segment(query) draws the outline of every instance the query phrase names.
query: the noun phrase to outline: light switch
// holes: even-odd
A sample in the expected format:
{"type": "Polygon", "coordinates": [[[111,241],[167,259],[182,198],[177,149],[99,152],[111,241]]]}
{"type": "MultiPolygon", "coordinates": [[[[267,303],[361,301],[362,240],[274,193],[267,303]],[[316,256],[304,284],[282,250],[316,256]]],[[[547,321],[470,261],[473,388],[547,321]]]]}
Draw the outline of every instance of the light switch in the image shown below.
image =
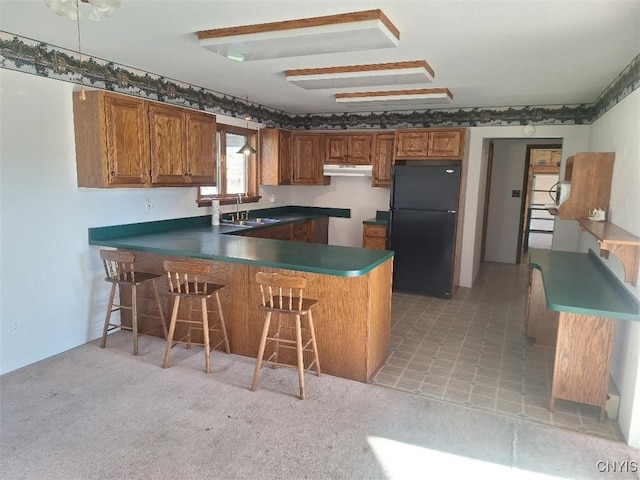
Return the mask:
{"type": "Polygon", "coordinates": [[[512,190],[512,197],[519,198],[521,195],[521,191],[519,190],[512,190]]]}

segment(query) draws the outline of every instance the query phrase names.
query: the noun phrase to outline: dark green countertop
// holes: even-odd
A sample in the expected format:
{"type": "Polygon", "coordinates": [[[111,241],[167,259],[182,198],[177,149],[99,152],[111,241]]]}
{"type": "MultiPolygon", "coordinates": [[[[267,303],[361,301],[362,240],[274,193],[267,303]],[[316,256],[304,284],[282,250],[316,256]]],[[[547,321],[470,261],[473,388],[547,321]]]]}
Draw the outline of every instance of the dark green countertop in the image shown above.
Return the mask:
{"type": "Polygon", "coordinates": [[[625,320],[640,321],[640,308],[638,300],[627,290],[619,279],[609,270],[592,250],[587,253],[580,253],[530,249],[530,265],[541,271],[548,308],[555,311],[566,312],[625,320]]]}
{"type": "MultiPolygon", "coordinates": [[[[392,251],[356,248],[248,237],[237,235],[247,228],[230,225],[211,226],[211,215],[197,217],[94,228],[89,228],[89,244],[175,256],[181,256],[239,263],[331,275],[350,277],[364,275],[394,256],[392,251]]],[[[285,223],[330,216],[349,217],[349,210],[337,209],[314,209],[310,207],[293,207],[290,211],[282,208],[278,211],[267,209],[250,212],[251,217],[269,217],[282,219],[277,225],[285,223]]]]}
{"type": "Polygon", "coordinates": [[[367,219],[363,221],[363,224],[373,225],[377,225],[381,226],[388,227],[389,221],[389,211],[377,211],[374,218],[367,219]]]}

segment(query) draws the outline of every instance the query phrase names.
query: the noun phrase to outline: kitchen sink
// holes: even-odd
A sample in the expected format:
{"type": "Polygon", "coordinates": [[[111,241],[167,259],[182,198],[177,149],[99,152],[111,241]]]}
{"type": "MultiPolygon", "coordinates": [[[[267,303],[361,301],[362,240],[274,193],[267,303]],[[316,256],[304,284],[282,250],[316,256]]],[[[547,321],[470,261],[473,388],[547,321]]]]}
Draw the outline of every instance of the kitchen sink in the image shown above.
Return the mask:
{"type": "Polygon", "coordinates": [[[281,220],[272,218],[249,218],[251,219],[230,220],[226,219],[222,220],[223,224],[248,227],[255,226],[260,226],[278,223],[281,220]]]}

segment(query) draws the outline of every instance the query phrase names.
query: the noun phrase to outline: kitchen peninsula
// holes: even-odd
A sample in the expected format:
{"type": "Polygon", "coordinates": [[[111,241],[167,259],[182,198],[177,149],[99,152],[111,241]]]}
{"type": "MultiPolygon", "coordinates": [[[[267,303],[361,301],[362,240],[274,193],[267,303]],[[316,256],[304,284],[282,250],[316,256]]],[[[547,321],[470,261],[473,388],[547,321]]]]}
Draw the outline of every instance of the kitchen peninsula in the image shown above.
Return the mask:
{"type": "MultiPolygon", "coordinates": [[[[304,295],[319,300],[314,316],[321,366],[324,373],[367,383],[386,359],[390,330],[392,266],[394,252],[313,243],[295,242],[245,236],[255,228],[270,228],[223,224],[212,227],[209,214],[205,216],[89,229],[89,244],[133,251],[139,269],[164,274],[162,263],[166,259],[197,260],[211,265],[214,280],[227,286],[220,292],[232,354],[256,357],[262,326],[262,314],[258,311],[259,293],[253,277],[259,271],[302,274],[310,281],[304,295]]],[[[330,216],[321,209],[297,210],[279,216],[279,225],[330,216]]],[[[149,327],[141,324],[141,331],[149,327]]]]}

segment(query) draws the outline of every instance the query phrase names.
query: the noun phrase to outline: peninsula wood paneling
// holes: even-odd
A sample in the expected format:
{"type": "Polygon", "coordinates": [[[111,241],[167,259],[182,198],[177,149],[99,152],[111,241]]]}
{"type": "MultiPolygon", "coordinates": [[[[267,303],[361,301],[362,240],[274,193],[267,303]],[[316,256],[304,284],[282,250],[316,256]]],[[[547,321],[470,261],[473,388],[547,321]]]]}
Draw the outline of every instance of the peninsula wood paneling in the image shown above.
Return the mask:
{"type": "MultiPolygon", "coordinates": [[[[365,275],[354,277],[344,277],[255,266],[238,263],[232,263],[182,257],[171,257],[136,251],[136,267],[142,270],[165,274],[162,264],[165,259],[203,262],[212,266],[210,280],[227,286],[219,291],[232,353],[256,358],[265,314],[258,309],[260,298],[259,288],[255,282],[255,274],[260,271],[302,275],[308,279],[308,287],[304,296],[320,300],[313,311],[321,368],[323,373],[363,382],[367,382],[382,365],[386,357],[390,333],[392,260],[387,261],[365,275]]],[[[166,280],[164,276],[158,285],[167,318],[170,314],[169,296],[161,294],[166,290],[166,280]]],[[[147,330],[158,326],[158,321],[146,320],[144,326],[147,330]]],[[[211,301],[210,309],[215,310],[215,304],[211,301]]],[[[292,356],[289,363],[293,364],[295,360],[292,356]]],[[[157,335],[161,336],[161,330],[157,330],[157,335]]]]}
{"type": "Polygon", "coordinates": [[[556,399],[572,401],[600,407],[600,419],[604,418],[615,327],[615,320],[606,318],[564,312],[560,312],[552,388],[550,409],[553,413],[556,399]]]}

